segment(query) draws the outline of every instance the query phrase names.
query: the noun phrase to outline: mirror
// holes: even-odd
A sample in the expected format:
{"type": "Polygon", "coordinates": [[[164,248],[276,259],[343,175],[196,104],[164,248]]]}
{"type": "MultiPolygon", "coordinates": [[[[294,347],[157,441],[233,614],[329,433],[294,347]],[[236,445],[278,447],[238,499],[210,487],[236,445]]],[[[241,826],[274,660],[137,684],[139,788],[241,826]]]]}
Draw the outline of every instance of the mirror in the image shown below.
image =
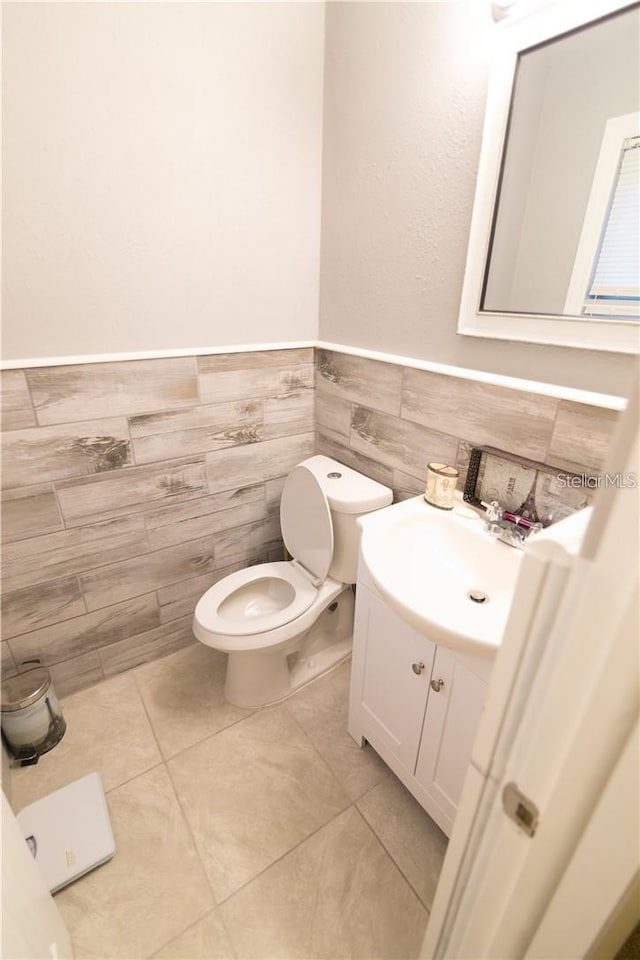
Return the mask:
{"type": "Polygon", "coordinates": [[[640,3],[585,0],[580,9],[549,9],[505,31],[504,47],[492,72],[459,324],[461,334],[636,353],[640,346],[640,84],[640,3]]]}

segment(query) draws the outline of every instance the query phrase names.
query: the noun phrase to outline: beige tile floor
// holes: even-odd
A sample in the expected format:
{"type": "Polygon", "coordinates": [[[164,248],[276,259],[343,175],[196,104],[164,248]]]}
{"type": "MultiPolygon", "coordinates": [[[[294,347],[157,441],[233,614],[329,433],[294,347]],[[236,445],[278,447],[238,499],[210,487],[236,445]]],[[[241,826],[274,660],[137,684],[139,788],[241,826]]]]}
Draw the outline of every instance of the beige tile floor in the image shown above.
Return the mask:
{"type": "Polygon", "coordinates": [[[60,744],[34,767],[14,771],[12,786],[14,810],[91,771],[98,770],[104,782],[117,848],[115,858],[57,894],[55,898],[71,933],[76,960],[87,958],[210,958],[308,958],[412,958],[418,954],[446,847],[446,838],[369,746],[360,749],[346,733],[349,663],[343,664],[282,704],[254,712],[227,705],[223,697],[224,657],[198,644],[71,696],[62,703],[69,729],[60,744]]]}

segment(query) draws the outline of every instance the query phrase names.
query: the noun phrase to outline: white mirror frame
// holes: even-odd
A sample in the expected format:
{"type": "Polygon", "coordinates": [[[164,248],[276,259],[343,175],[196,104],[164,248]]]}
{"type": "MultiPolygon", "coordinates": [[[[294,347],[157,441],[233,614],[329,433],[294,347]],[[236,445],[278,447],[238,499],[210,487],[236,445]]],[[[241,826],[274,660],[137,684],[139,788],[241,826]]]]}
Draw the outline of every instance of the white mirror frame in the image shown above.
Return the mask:
{"type": "Polygon", "coordinates": [[[496,29],[504,31],[490,76],[485,120],[459,317],[458,334],[469,336],[565,346],[622,353],[640,353],[640,331],[637,324],[609,319],[495,312],[480,309],[485,269],[489,252],[494,208],[498,195],[500,172],[511,102],[512,90],[519,52],[608,15],[635,5],[636,0],[565,0],[513,24],[507,22],[496,29]]]}

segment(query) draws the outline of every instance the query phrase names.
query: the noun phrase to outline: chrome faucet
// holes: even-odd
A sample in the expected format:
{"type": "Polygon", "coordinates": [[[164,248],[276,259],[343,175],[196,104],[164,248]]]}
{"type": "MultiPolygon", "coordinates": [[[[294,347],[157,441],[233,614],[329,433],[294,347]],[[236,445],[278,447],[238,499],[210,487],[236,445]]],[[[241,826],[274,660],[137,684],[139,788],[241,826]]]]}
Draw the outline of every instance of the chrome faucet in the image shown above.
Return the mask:
{"type": "Polygon", "coordinates": [[[542,523],[530,521],[526,518],[510,512],[501,507],[496,500],[489,503],[482,501],[482,506],[486,509],[485,528],[488,533],[502,542],[522,550],[529,537],[543,529],[542,523]]]}

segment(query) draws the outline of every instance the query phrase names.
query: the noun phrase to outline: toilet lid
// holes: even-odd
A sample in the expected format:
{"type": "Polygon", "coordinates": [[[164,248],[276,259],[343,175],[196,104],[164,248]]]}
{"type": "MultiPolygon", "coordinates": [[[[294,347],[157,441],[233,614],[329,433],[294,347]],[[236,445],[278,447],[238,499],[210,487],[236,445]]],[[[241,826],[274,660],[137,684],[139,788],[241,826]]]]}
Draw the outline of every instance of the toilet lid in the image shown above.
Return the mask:
{"type": "Polygon", "coordinates": [[[316,476],[305,465],[299,465],[289,474],[283,489],[280,508],[281,529],[285,545],[290,554],[319,581],[324,581],[328,574],[333,554],[333,528],[330,509],[325,495],[316,476]]]}

